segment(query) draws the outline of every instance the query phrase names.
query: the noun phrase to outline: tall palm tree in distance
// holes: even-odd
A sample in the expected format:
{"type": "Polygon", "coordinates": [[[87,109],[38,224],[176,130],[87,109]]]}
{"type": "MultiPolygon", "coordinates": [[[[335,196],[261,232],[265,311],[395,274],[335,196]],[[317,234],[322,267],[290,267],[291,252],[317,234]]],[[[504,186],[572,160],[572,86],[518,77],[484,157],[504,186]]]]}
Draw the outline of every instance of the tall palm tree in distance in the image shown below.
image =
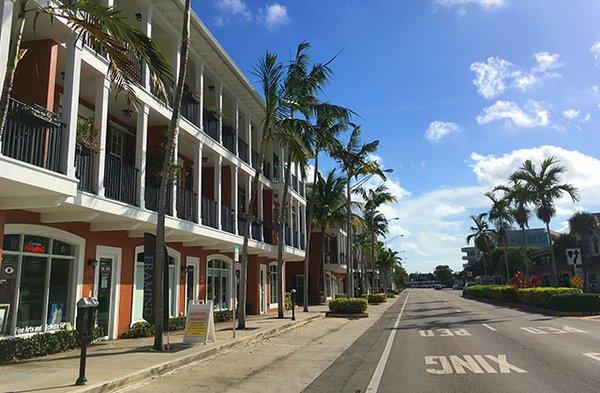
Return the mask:
{"type": "Polygon", "coordinates": [[[492,203],[488,216],[489,221],[495,225],[496,230],[496,234],[504,249],[504,258],[506,273],[506,282],[508,282],[510,278],[510,273],[508,263],[507,231],[510,229],[510,225],[514,222],[514,213],[511,207],[510,201],[506,198],[497,198],[494,193],[490,192],[484,194],[489,198],[492,203]]]}
{"type": "Polygon", "coordinates": [[[494,231],[489,228],[487,220],[487,213],[482,213],[478,215],[472,215],[471,217],[473,224],[470,229],[470,233],[466,238],[467,244],[470,244],[472,240],[475,246],[482,254],[483,260],[484,276],[487,277],[487,267],[489,259],[489,256],[494,244],[494,238],[493,240],[494,231]]]}
{"type": "Polygon", "coordinates": [[[545,223],[550,250],[553,274],[552,283],[556,285],[558,281],[556,263],[550,227],[551,219],[556,215],[556,209],[555,205],[556,201],[566,195],[570,197],[573,201],[577,201],[579,197],[577,189],[573,185],[566,183],[562,183],[562,177],[567,171],[566,167],[560,164],[555,157],[548,157],[541,163],[539,173],[535,164],[530,160],[525,161],[521,167],[511,175],[510,180],[514,182],[522,181],[529,194],[529,199],[535,207],[536,215],[541,221],[545,223]]]}

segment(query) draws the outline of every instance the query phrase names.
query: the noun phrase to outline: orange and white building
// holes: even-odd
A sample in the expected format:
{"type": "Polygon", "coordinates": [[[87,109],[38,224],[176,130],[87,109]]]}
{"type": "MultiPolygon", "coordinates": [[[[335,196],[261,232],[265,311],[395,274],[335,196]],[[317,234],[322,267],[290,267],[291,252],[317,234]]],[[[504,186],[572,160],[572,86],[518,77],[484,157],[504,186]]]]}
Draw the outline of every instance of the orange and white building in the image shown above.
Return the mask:
{"type": "MultiPolygon", "coordinates": [[[[117,93],[106,77],[109,65],[105,57],[77,39],[63,22],[40,17],[34,30],[31,20],[27,23],[22,46],[28,50],[18,66],[8,118],[0,146],[0,248],[2,264],[0,279],[0,338],[65,328],[74,325],[77,299],[94,295],[100,302],[99,323],[109,338],[117,338],[127,327],[142,319],[143,293],[144,233],[155,233],[160,137],[171,119],[171,109],[152,94],[145,65],[139,62],[138,111],[128,104],[125,95],[117,93]],[[98,131],[95,150],[86,146],[77,128],[90,119],[98,131]]],[[[242,245],[245,207],[249,199],[253,166],[256,162],[263,102],[260,96],[196,15],[192,19],[190,56],[176,155],[182,174],[170,192],[166,232],[169,260],[169,308],[171,316],[185,315],[187,301],[212,299],[217,309],[233,307],[232,272],[241,268],[233,262],[233,247],[242,245]]],[[[276,281],[275,260],[278,246],[273,224],[279,208],[285,157],[281,146],[272,144],[265,153],[266,160],[259,188],[258,221],[251,226],[247,311],[252,315],[276,310],[276,281]]],[[[179,26],[183,9],[181,0],[99,0],[116,7],[153,40],[177,72],[180,46],[179,26]]],[[[305,254],[305,187],[297,169],[293,168],[288,217],[285,227],[284,262],[303,261],[305,254]]],[[[13,0],[1,0],[0,59],[6,59],[13,11],[13,0]]],[[[5,65],[0,61],[0,80],[4,79],[5,65]]]]}

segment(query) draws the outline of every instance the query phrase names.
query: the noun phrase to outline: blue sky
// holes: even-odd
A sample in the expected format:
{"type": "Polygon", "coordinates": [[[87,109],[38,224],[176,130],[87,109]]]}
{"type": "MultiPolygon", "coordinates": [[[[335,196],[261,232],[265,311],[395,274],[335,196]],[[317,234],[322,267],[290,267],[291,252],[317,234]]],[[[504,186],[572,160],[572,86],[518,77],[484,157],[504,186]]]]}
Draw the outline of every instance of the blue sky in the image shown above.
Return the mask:
{"type": "Polygon", "coordinates": [[[197,13],[240,67],[252,80],[251,69],[266,49],[277,52],[285,61],[303,39],[310,42],[314,59],[323,61],[340,52],[333,66],[335,75],[325,93],[325,99],[347,106],[360,114],[365,139],[381,139],[379,155],[385,167],[395,169],[388,185],[399,197],[398,203],[384,208],[388,217],[401,217],[392,223],[390,238],[404,234],[389,243],[395,248],[406,251],[405,267],[410,271],[429,271],[439,264],[449,264],[454,270],[462,267],[460,249],[469,226],[469,215],[484,211],[489,207],[482,193],[500,182],[526,159],[540,160],[550,155],[556,155],[569,169],[568,180],[581,189],[581,201],[576,204],[560,200],[553,228],[564,230],[566,219],[576,210],[600,211],[600,138],[597,130],[600,123],[600,29],[597,18],[600,13],[600,2],[593,0],[468,0],[284,1],[276,3],[256,0],[198,0],[193,4],[197,13]]]}

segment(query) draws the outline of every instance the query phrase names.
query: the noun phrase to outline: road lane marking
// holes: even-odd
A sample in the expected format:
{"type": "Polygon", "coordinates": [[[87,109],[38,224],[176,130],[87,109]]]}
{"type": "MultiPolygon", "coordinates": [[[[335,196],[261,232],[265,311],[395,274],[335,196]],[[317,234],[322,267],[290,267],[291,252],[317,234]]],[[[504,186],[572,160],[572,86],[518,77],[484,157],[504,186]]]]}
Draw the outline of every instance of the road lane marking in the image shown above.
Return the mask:
{"type": "Polygon", "coordinates": [[[443,337],[462,336],[472,336],[466,329],[460,328],[462,329],[454,329],[453,331],[449,329],[424,330],[419,330],[420,337],[435,337],[437,331],[437,336],[443,337]]]}
{"type": "Polygon", "coordinates": [[[392,330],[389,336],[385,347],[371,380],[367,387],[366,392],[377,392],[379,387],[386,364],[389,357],[395,336],[401,319],[407,303],[410,293],[409,289],[405,301],[395,322],[392,330]]]}
{"type": "Polygon", "coordinates": [[[590,358],[595,360],[600,361],[600,353],[583,353],[583,355],[590,358]]]}
{"type": "Polygon", "coordinates": [[[541,326],[537,327],[521,327],[521,329],[530,333],[535,334],[558,334],[579,333],[587,333],[586,331],[575,328],[564,326],[560,329],[555,327],[549,326],[541,326]]]}
{"type": "Polygon", "coordinates": [[[462,311],[458,309],[456,309],[456,312],[461,313],[462,311]]]}
{"type": "Polygon", "coordinates": [[[481,325],[492,331],[497,331],[497,329],[489,325],[484,323],[484,324],[481,325]]]}
{"type": "Polygon", "coordinates": [[[426,367],[425,372],[436,375],[461,374],[466,374],[468,372],[476,374],[497,374],[498,372],[502,374],[508,374],[512,372],[519,373],[526,373],[528,372],[508,362],[506,355],[500,354],[496,356],[487,354],[489,355],[459,355],[439,356],[425,356],[425,362],[426,366],[439,366],[438,368],[426,367]],[[488,361],[490,361],[499,368],[496,370],[488,361]]]}

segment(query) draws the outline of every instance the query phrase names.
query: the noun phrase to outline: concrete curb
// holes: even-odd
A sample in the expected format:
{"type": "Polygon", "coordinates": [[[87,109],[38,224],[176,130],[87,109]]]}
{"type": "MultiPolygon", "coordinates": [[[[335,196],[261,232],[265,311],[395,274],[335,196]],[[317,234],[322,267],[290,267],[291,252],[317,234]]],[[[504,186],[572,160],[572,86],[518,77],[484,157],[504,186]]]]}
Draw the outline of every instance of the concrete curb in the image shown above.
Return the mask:
{"type": "Polygon", "coordinates": [[[465,299],[477,301],[494,305],[504,306],[504,307],[516,309],[527,312],[536,313],[552,316],[565,317],[578,317],[599,315],[599,312],[569,312],[559,311],[527,305],[516,303],[509,303],[491,299],[475,297],[469,297],[460,295],[465,299]]]}
{"type": "Polygon", "coordinates": [[[319,314],[300,321],[296,321],[292,322],[254,334],[236,340],[213,348],[188,355],[181,358],[175,359],[143,369],[127,375],[108,381],[88,386],[78,390],[78,392],[94,393],[109,392],[113,391],[137,384],[146,379],[164,374],[190,364],[207,359],[225,352],[248,344],[254,342],[273,337],[301,327],[311,322],[324,318],[326,314],[319,314]]]}
{"type": "Polygon", "coordinates": [[[357,319],[360,318],[369,318],[369,313],[352,314],[334,313],[330,312],[326,312],[326,317],[337,318],[357,319]]]}

